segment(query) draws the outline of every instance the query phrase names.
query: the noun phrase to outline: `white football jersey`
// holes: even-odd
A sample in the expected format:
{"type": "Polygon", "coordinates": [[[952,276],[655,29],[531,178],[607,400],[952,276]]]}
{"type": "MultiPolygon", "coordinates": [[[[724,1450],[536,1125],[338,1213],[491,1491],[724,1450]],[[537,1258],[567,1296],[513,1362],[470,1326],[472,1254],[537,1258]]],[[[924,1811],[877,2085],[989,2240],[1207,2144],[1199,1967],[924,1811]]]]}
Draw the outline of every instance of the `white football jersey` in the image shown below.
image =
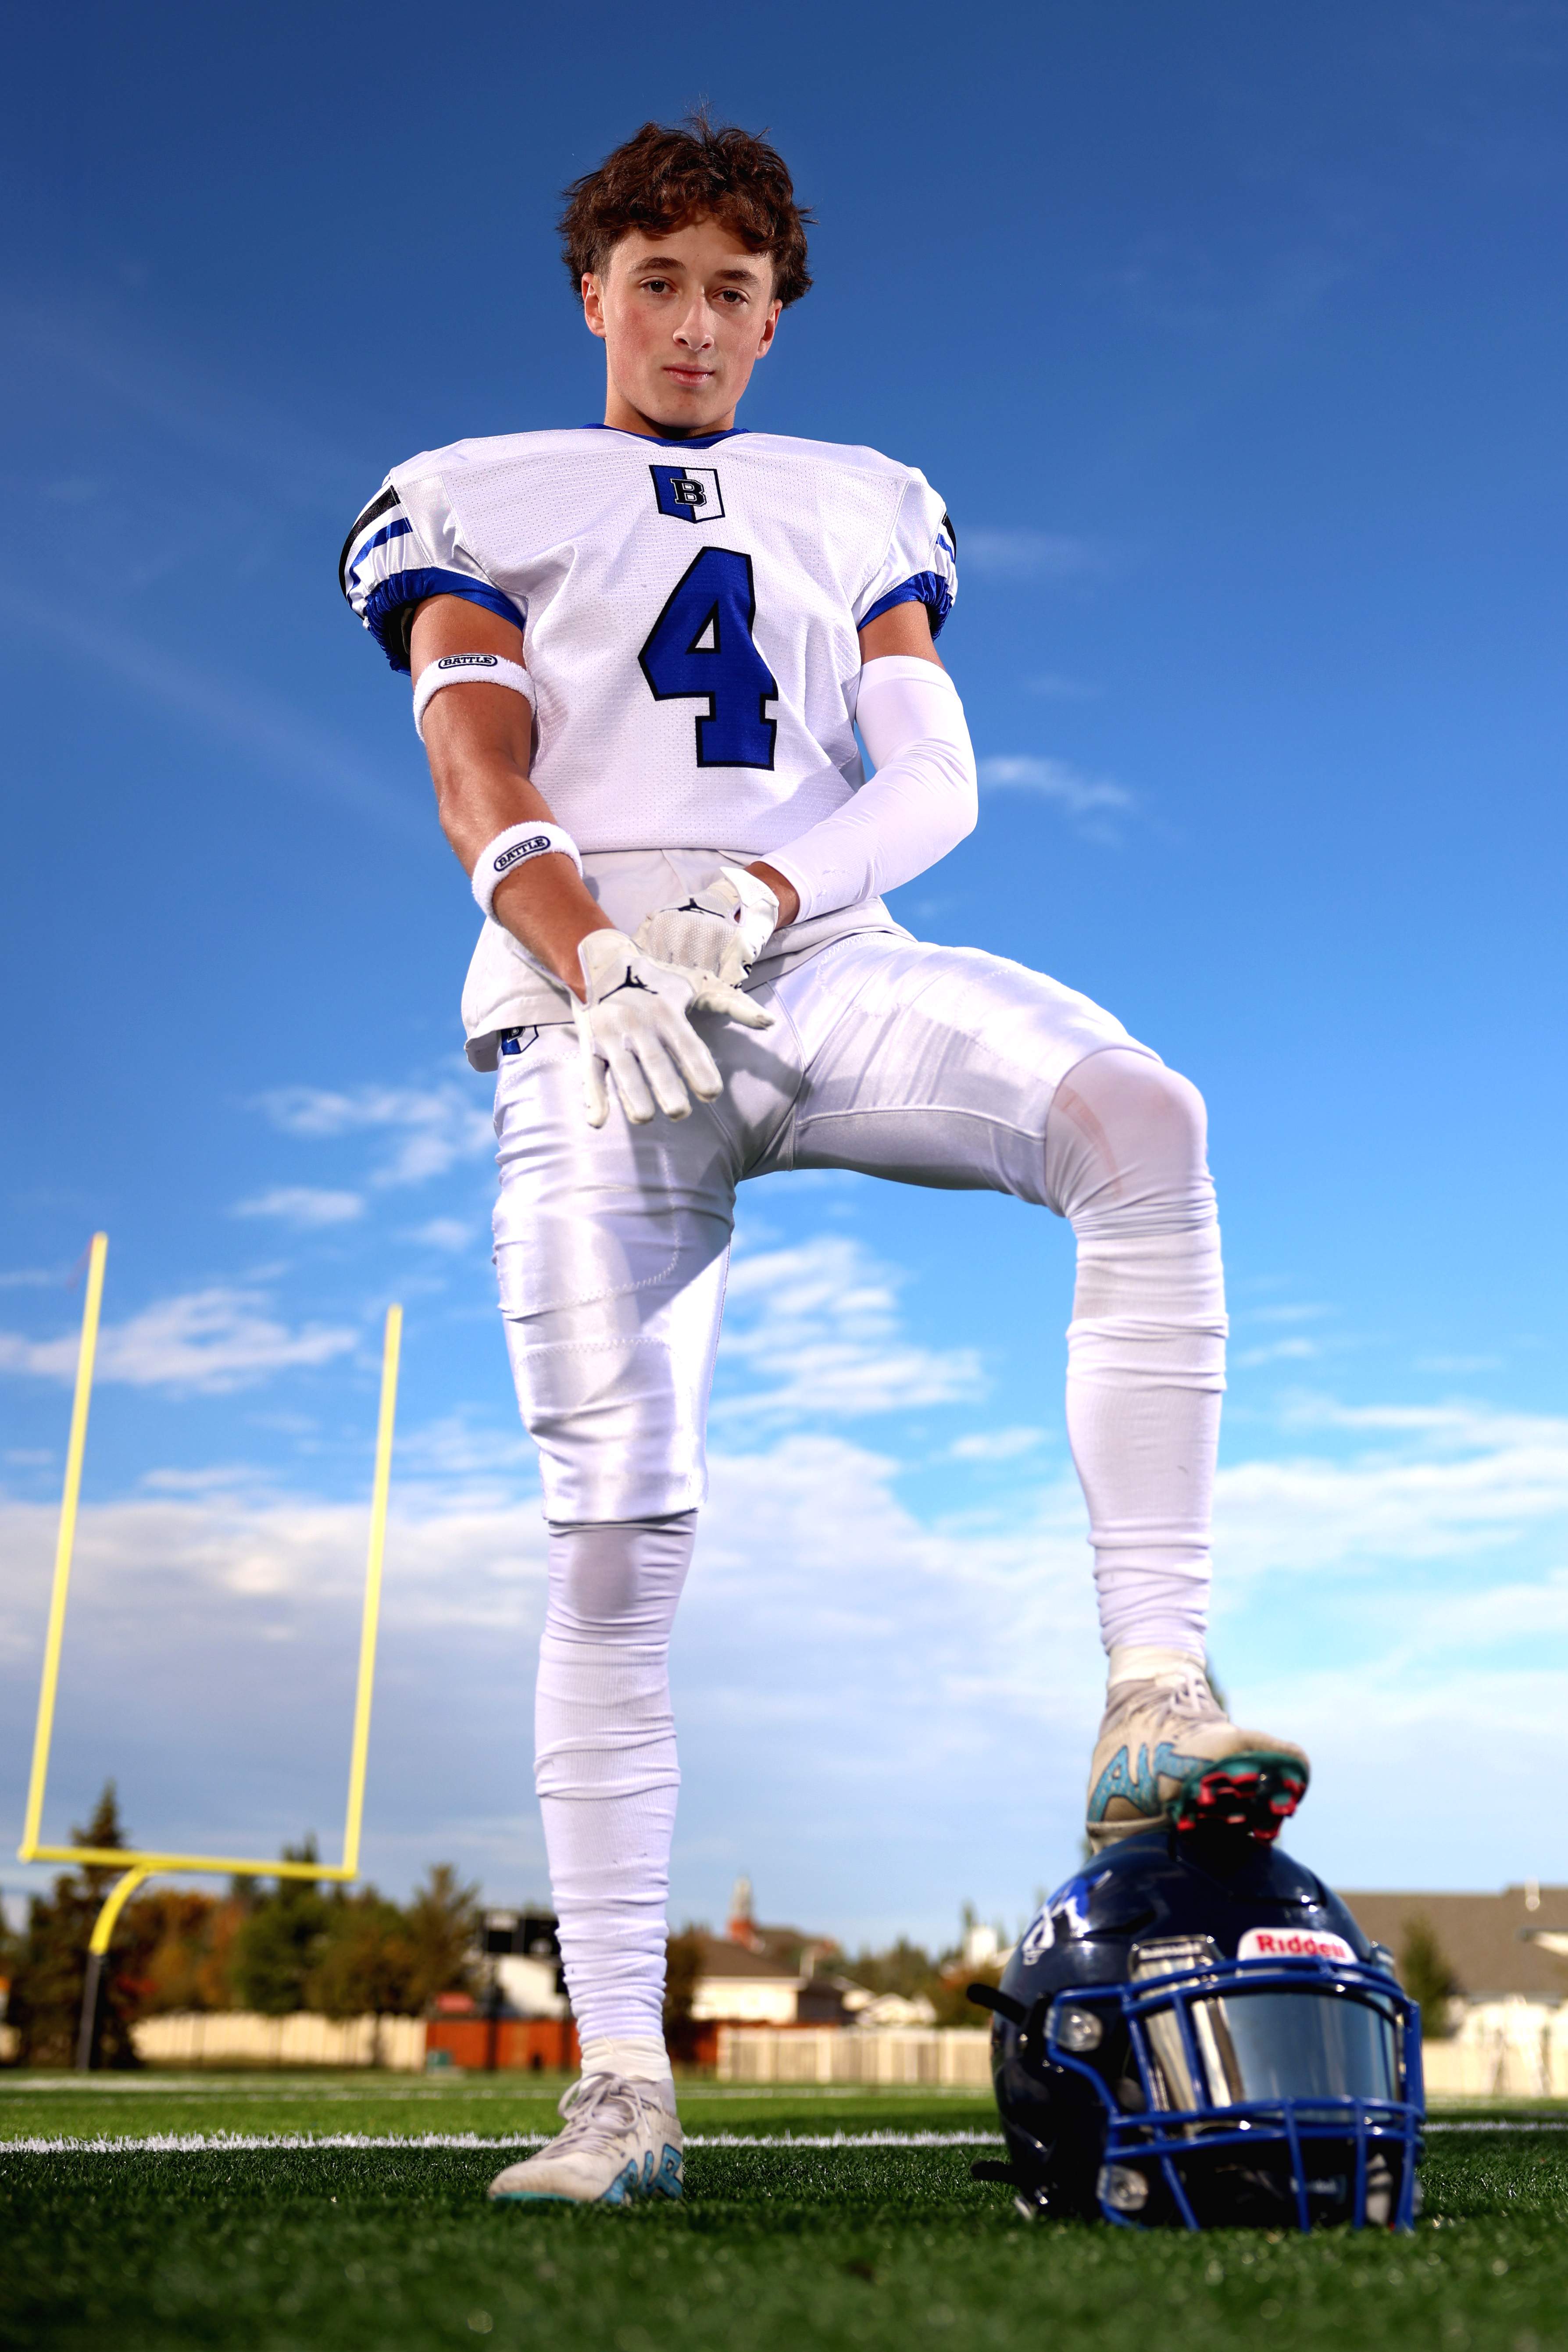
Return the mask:
{"type": "MultiPolygon", "coordinates": [[[[468,598],[518,625],[536,698],[532,780],[584,855],[585,877],[620,876],[623,888],[600,894],[612,919],[626,929],[725,855],[744,863],[784,847],[844,803],[864,781],[854,730],[861,625],[900,602],[921,601],[939,630],[957,588],[953,527],[921,473],[867,449],[741,430],[670,444],[599,425],[460,441],[398,466],[353,525],[341,560],[342,591],[397,670],[409,668],[409,631],[417,604],[437,593],[468,598]]],[[[471,968],[463,1010],[476,1060],[488,1065],[496,1029],[566,1014],[564,997],[500,925],[489,924],[471,968]]],[[[844,929],[891,926],[875,900],[786,933],[789,961],[844,929]]]]}

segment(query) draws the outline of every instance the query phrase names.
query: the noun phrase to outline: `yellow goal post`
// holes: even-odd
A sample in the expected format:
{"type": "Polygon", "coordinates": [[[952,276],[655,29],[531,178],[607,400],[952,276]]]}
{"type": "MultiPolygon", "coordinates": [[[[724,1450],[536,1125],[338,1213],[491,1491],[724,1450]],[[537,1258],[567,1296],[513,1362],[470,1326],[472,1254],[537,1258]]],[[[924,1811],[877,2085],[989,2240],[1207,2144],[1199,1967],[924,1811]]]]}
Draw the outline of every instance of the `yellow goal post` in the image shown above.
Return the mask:
{"type": "Polygon", "coordinates": [[[30,1774],[19,1860],[114,1868],[122,1874],[101,1907],[89,1945],[89,1983],[79,2064],[90,2064],[98,1977],[124,1901],[152,1874],[213,1874],[346,1883],[357,1878],[375,1660],[402,1328],[402,1307],[390,1305],[385,1318],[374,1481],[342,1862],[337,1864],[127,1848],[45,1844],[40,1839],[103,1288],[109,1237],[100,1231],[91,1241],[30,1774]]]}

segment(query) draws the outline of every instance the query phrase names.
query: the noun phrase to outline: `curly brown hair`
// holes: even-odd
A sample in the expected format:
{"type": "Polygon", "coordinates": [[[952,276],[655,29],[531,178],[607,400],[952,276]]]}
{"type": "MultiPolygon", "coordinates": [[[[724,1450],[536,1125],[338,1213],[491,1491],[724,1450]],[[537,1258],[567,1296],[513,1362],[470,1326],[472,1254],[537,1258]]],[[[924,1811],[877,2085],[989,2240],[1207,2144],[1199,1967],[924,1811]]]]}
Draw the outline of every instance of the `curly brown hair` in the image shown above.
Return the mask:
{"type": "Polygon", "coordinates": [[[558,224],[563,238],[563,258],[576,292],[585,274],[602,270],[616,243],[632,229],[656,234],[672,231],[701,216],[713,216],[752,253],[767,253],[773,263],[774,298],[787,307],[810,289],[805,231],[814,215],[795,204],[791,176],[780,154],[763,140],[733,126],[715,126],[699,111],[677,128],[647,121],[595,170],[574,180],[563,193],[566,207],[558,224]]]}

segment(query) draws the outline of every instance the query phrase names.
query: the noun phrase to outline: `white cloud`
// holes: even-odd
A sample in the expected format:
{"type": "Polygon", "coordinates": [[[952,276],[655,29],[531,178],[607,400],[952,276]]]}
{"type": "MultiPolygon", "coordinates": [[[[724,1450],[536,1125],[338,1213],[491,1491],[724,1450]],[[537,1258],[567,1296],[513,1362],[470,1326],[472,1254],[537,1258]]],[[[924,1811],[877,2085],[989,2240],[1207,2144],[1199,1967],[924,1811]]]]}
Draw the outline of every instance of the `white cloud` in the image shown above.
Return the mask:
{"type": "Polygon", "coordinates": [[[1319,1344],[1302,1336],[1293,1336],[1236,1352],[1231,1360],[1237,1369],[1257,1368],[1274,1361],[1308,1360],[1317,1357],[1321,1351],[1319,1344]]]}
{"type": "Polygon", "coordinates": [[[744,1382],[743,1393],[722,1397],[714,1409],[720,1418],[784,1421],[883,1412],[975,1396],[983,1387],[979,1358],[973,1349],[931,1350],[903,1337],[897,1310],[898,1272],[876,1261],[852,1236],[823,1235],[799,1245],[739,1254],[731,1269],[721,1362],[726,1375],[744,1382]]]}
{"type": "Polygon", "coordinates": [[[495,1145],[490,1109],[470,1091],[450,1084],[421,1087],[364,1087],[348,1092],[302,1087],[278,1090],[262,1098],[262,1108],[278,1127],[297,1137],[323,1139],[368,1133],[390,1139],[394,1148],[373,1174],[371,1181],[384,1186],[419,1182],[444,1173],[462,1160],[493,1154],[495,1145]]]}
{"type": "Polygon", "coordinates": [[[1368,1434],[1387,1440],[1346,1461],[1318,1454],[1234,1464],[1221,1469],[1216,1492],[1216,1541],[1228,1569],[1245,1574],[1295,1569],[1322,1576],[1374,1562],[1435,1560],[1490,1552],[1568,1514],[1568,1419],[1500,1413],[1478,1406],[1344,1408],[1329,1400],[1301,1400],[1292,1408],[1289,1422],[1299,1428],[1368,1434]]]}
{"type": "Polygon", "coordinates": [[[409,1230],[404,1237],[410,1242],[445,1252],[455,1252],[468,1249],[478,1241],[482,1230],[478,1224],[452,1217],[437,1217],[419,1226],[409,1230]]]}
{"type": "MultiPolygon", "coordinates": [[[[98,1382],[212,1394],[230,1392],[287,1368],[318,1366],[349,1351],[358,1343],[356,1330],[315,1325],[294,1330],[272,1318],[265,1299],[254,1293],[215,1286],[155,1303],[121,1324],[104,1326],[100,1334],[96,1372],[98,1382]]],[[[0,1370],[70,1381],[75,1377],[79,1343],[78,1334],[40,1341],[0,1331],[0,1370]]]]}
{"type": "Polygon", "coordinates": [[[1110,778],[1089,776],[1067,762],[1053,758],[1026,755],[992,755],[978,761],[979,784],[985,791],[1022,791],[1043,799],[1062,813],[1085,837],[1110,846],[1121,839],[1120,821],[1129,817],[1138,805],[1136,794],[1110,778]]]}
{"type": "Polygon", "coordinates": [[[308,1231],[355,1221],[363,1213],[363,1198],[356,1192],[301,1186],[278,1188],[236,1205],[235,1215],[275,1218],[308,1231]]]}
{"type": "Polygon", "coordinates": [[[974,1433],[957,1438],[948,1449],[949,1458],[961,1461],[999,1462],[1012,1460],[1036,1448],[1044,1442],[1046,1432],[1037,1428],[1019,1426],[992,1431],[974,1433]]]}
{"type": "Polygon", "coordinates": [[[515,1417],[501,1423],[478,1421],[459,1411],[410,1430],[399,1438],[397,1454],[400,1486],[413,1479],[428,1496],[459,1487],[468,1495],[495,1495],[499,1486],[509,1496],[518,1486],[532,1488],[535,1460],[533,1446],[515,1417]]]}
{"type": "Polygon", "coordinates": [[[1116,557],[1107,544],[1082,537],[1016,527],[965,526],[959,543],[960,572],[972,571],[981,578],[1009,582],[1034,580],[1065,581],[1102,578],[1115,567],[1116,557]]]}
{"type": "MultiPolygon", "coordinates": [[[[963,1898],[1009,1917],[1075,1863],[1082,1773],[1101,1695],[1082,1505],[1069,1473],[1049,1477],[989,1517],[922,1517],[903,1502],[896,1462],[835,1432],[792,1432],[741,1451],[733,1428],[712,1459],[712,1489],[673,1654],[685,1776],[675,1867],[675,1916],[718,1916],[735,1872],[749,1868],[767,1912],[847,1935],[946,1931],[963,1898]]],[[[1568,1498],[1568,1422],[1458,1409],[1346,1408],[1317,1406],[1314,1451],[1228,1467],[1221,1480],[1220,1665],[1239,1714],[1307,1739],[1315,1783],[1292,1848],[1345,1884],[1495,1885],[1509,1875],[1568,1874],[1568,1835],[1551,1807],[1567,1687],[1568,1565],[1520,1559],[1499,1576],[1496,1549],[1533,1534],[1550,1544],[1568,1498]],[[1344,1463],[1329,1453],[1349,1438],[1367,1450],[1344,1463]],[[1309,1608],[1331,1629],[1314,1650],[1309,1608]]],[[[87,1509],[68,1637],[53,1820],[78,1818],[112,1769],[137,1832],[200,1843],[230,1832],[267,1851],[313,1824],[331,1852],[342,1794],[365,1527],[364,1506],[265,1492],[242,1467],[206,1482],[163,1477],[132,1498],[87,1509]]],[[[410,1433],[396,1453],[368,1816],[369,1866],[395,1883],[448,1853],[484,1877],[497,1901],[542,1893],[544,1869],[526,1760],[532,1646],[542,1606],[545,1539],[528,1451],[516,1432],[449,1422],[410,1433]]],[[[0,1707],[29,1716],[47,1601],[54,1509],[0,1502],[0,1707]]],[[[0,1756],[0,1838],[19,1819],[25,1759],[0,1756]]],[[[876,1268],[844,1269],[876,1301],[876,1268]]]]}
{"type": "MultiPolygon", "coordinates": [[[[1089,1581],[1077,1496],[1054,1492],[1001,1534],[925,1526],[900,1504],[893,1462],[836,1435],[795,1433],[748,1454],[719,1453],[674,1655],[685,1770],[674,1897],[677,1917],[717,1915],[739,1867],[757,1873],[768,1910],[844,1934],[951,1933],[965,1896],[1010,1915],[1073,1864],[1082,1759],[1100,1702],[1089,1581]]],[[[159,1493],[84,1511],[64,1671],[50,1820],[79,1818],[111,1769],[136,1834],[263,1854],[313,1824],[332,1854],[341,1810],[365,1528],[363,1506],[247,1492],[240,1472],[233,1494],[159,1493]]],[[[535,1643],[543,1604],[545,1536],[531,1475],[473,1484],[462,1433],[446,1430],[422,1454],[459,1465],[458,1476],[407,1477],[408,1449],[395,1457],[367,1815],[370,1868],[385,1874],[450,1853],[482,1869],[495,1900],[543,1892],[542,1859],[526,1758],[535,1643]]],[[[0,1704],[27,1714],[46,1609],[53,1511],[0,1502],[0,1545],[18,1570],[0,1596],[0,1704]]],[[[0,1756],[0,1837],[20,1812],[25,1759],[0,1756]]]]}

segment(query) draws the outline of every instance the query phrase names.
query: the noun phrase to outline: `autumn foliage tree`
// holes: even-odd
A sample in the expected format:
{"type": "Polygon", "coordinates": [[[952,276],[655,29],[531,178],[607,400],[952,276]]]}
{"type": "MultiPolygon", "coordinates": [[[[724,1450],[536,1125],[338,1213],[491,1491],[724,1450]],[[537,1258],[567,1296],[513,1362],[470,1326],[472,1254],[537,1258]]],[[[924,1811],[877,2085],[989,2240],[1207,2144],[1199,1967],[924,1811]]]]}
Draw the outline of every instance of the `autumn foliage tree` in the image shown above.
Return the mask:
{"type": "MultiPolygon", "coordinates": [[[[112,1865],[92,1865],[57,1876],[48,1895],[32,1897],[8,2003],[8,2021],[18,2030],[22,2062],[36,2065],[69,2065],[74,2059],[81,2011],[89,1944],[100,1907],[117,1874],[112,1865]]],[[[100,1990],[99,2062],[109,2067],[132,2066],[137,2063],[130,2029],[136,2011],[136,1980],[146,1956],[127,1922],[125,1935],[117,1937],[100,1990]]],[[[129,1842],[119,1814],[115,1784],[108,1782],[86,1826],[71,1829],[71,1843],[100,1848],[123,1848],[129,1842]]]]}

